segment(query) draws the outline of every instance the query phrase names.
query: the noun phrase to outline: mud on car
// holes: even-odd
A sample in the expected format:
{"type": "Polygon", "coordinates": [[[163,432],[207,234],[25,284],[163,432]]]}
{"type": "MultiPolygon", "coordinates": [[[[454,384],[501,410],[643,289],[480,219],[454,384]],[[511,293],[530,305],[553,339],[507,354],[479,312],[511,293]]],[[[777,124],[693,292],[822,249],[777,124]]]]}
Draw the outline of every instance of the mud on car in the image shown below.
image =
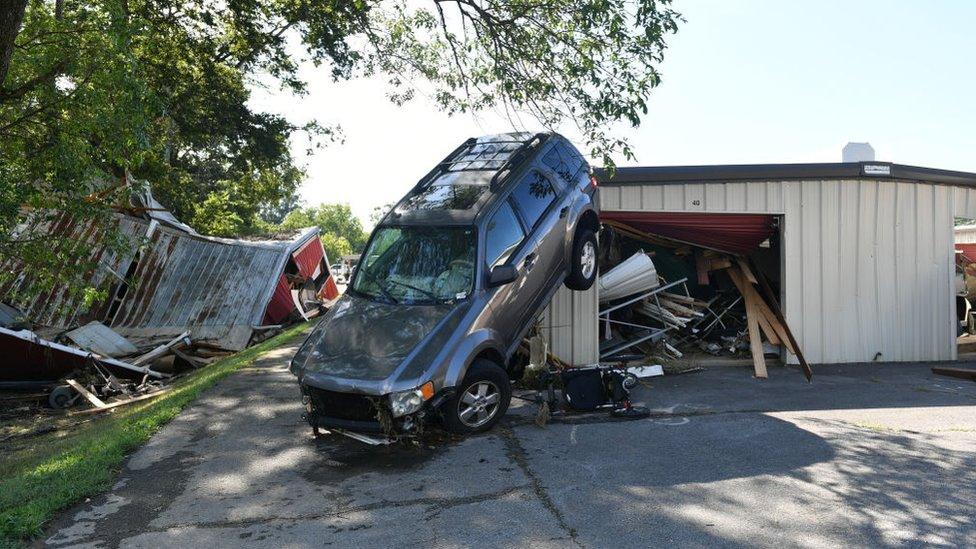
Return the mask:
{"type": "Polygon", "coordinates": [[[512,358],[518,345],[560,285],[586,291],[596,280],[598,213],[596,182],[584,158],[568,140],[555,133],[515,133],[469,139],[438,164],[376,225],[345,294],[322,319],[291,361],[291,371],[297,376],[306,409],[305,417],[313,427],[340,432],[368,442],[387,441],[401,434],[415,432],[433,418],[450,431],[465,434],[488,430],[506,413],[511,397],[511,379],[519,374],[512,358]]]}

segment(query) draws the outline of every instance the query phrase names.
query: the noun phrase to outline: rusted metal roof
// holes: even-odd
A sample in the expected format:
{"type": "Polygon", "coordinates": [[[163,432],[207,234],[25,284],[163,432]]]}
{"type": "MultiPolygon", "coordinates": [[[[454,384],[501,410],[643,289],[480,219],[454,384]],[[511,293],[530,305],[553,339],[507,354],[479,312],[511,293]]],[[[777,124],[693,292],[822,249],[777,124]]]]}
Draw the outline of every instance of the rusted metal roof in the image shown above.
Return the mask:
{"type": "Polygon", "coordinates": [[[137,262],[132,284],[109,324],[118,333],[135,341],[171,338],[189,329],[194,342],[231,350],[243,349],[248,344],[255,326],[260,325],[279,278],[293,251],[309,239],[318,235],[318,229],[308,229],[294,241],[266,241],[256,242],[211,238],[188,234],[168,227],[157,226],[137,262]]]}
{"type": "MultiPolygon", "coordinates": [[[[116,214],[107,222],[116,224],[123,241],[122,249],[104,244],[105,227],[93,220],[77,222],[68,215],[64,214],[33,224],[29,229],[31,233],[41,234],[71,242],[80,242],[92,247],[93,258],[98,266],[89,274],[86,286],[108,290],[109,295],[113,294],[112,288],[121,283],[151,223],[140,219],[116,214]]],[[[31,271],[15,258],[0,266],[4,271],[18,275],[0,284],[0,298],[24,312],[24,317],[39,325],[61,329],[79,325],[91,320],[101,320],[108,311],[109,300],[97,303],[89,308],[85,306],[83,296],[77,292],[71,292],[66,286],[57,286],[46,292],[32,293],[31,271]]]]}
{"type": "Polygon", "coordinates": [[[318,237],[318,228],[306,229],[293,240],[253,241],[212,238],[183,230],[179,223],[165,224],[154,218],[147,219],[117,214],[108,222],[117,224],[124,246],[104,245],[106,227],[92,221],[76,221],[66,215],[55,216],[48,221],[34,223],[32,232],[83,243],[91,247],[98,266],[89,275],[86,286],[106,290],[106,298],[86,307],[81,294],[59,286],[45,292],[30,292],[30,272],[14,259],[0,266],[5,271],[16,275],[0,285],[0,299],[15,306],[35,325],[52,332],[76,327],[93,320],[100,321],[138,346],[147,346],[189,331],[194,342],[229,350],[240,350],[248,345],[255,325],[261,325],[267,307],[287,262],[294,253],[318,237]]]}

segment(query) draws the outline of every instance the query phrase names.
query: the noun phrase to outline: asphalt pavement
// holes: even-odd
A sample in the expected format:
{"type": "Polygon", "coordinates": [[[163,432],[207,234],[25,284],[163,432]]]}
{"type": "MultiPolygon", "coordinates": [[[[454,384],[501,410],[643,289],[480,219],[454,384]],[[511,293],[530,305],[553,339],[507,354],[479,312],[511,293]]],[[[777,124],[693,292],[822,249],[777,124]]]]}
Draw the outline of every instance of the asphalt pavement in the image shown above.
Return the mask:
{"type": "Polygon", "coordinates": [[[61,547],[201,547],[224,546],[271,547],[647,547],[670,545],[697,547],[976,546],[976,383],[932,376],[927,365],[881,364],[819,367],[811,384],[795,369],[770,367],[770,380],[755,380],[746,368],[714,367],[702,372],[654,379],[634,395],[655,411],[651,418],[623,423],[598,414],[535,426],[533,405],[519,404],[493,432],[463,440],[433,432],[418,444],[376,448],[335,435],[316,439],[302,420],[298,389],[285,366],[294,346],[275,351],[253,367],[221,381],[130,458],[113,490],[65,513],[38,543],[61,547]]]}

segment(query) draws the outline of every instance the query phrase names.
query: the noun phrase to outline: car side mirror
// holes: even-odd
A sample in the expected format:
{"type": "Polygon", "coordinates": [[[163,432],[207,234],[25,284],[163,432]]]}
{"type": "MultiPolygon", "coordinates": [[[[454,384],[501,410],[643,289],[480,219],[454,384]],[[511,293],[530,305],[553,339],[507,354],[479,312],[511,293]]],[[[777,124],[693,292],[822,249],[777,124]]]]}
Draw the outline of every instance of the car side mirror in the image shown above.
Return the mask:
{"type": "Polygon", "coordinates": [[[518,275],[517,269],[511,265],[498,265],[491,269],[488,279],[488,287],[495,287],[510,283],[517,279],[518,275]]]}

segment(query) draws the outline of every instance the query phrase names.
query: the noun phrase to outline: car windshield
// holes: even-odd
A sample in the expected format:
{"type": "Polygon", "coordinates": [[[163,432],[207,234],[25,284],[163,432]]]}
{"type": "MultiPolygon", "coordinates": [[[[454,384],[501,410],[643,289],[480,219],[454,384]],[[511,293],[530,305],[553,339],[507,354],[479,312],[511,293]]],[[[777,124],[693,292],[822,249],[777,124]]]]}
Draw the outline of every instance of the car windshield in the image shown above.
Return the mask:
{"type": "Polygon", "coordinates": [[[463,299],[471,292],[474,280],[474,266],[476,241],[472,227],[383,227],[377,230],[364,254],[353,284],[353,291],[368,298],[398,303],[423,303],[442,302],[463,299]]]}

